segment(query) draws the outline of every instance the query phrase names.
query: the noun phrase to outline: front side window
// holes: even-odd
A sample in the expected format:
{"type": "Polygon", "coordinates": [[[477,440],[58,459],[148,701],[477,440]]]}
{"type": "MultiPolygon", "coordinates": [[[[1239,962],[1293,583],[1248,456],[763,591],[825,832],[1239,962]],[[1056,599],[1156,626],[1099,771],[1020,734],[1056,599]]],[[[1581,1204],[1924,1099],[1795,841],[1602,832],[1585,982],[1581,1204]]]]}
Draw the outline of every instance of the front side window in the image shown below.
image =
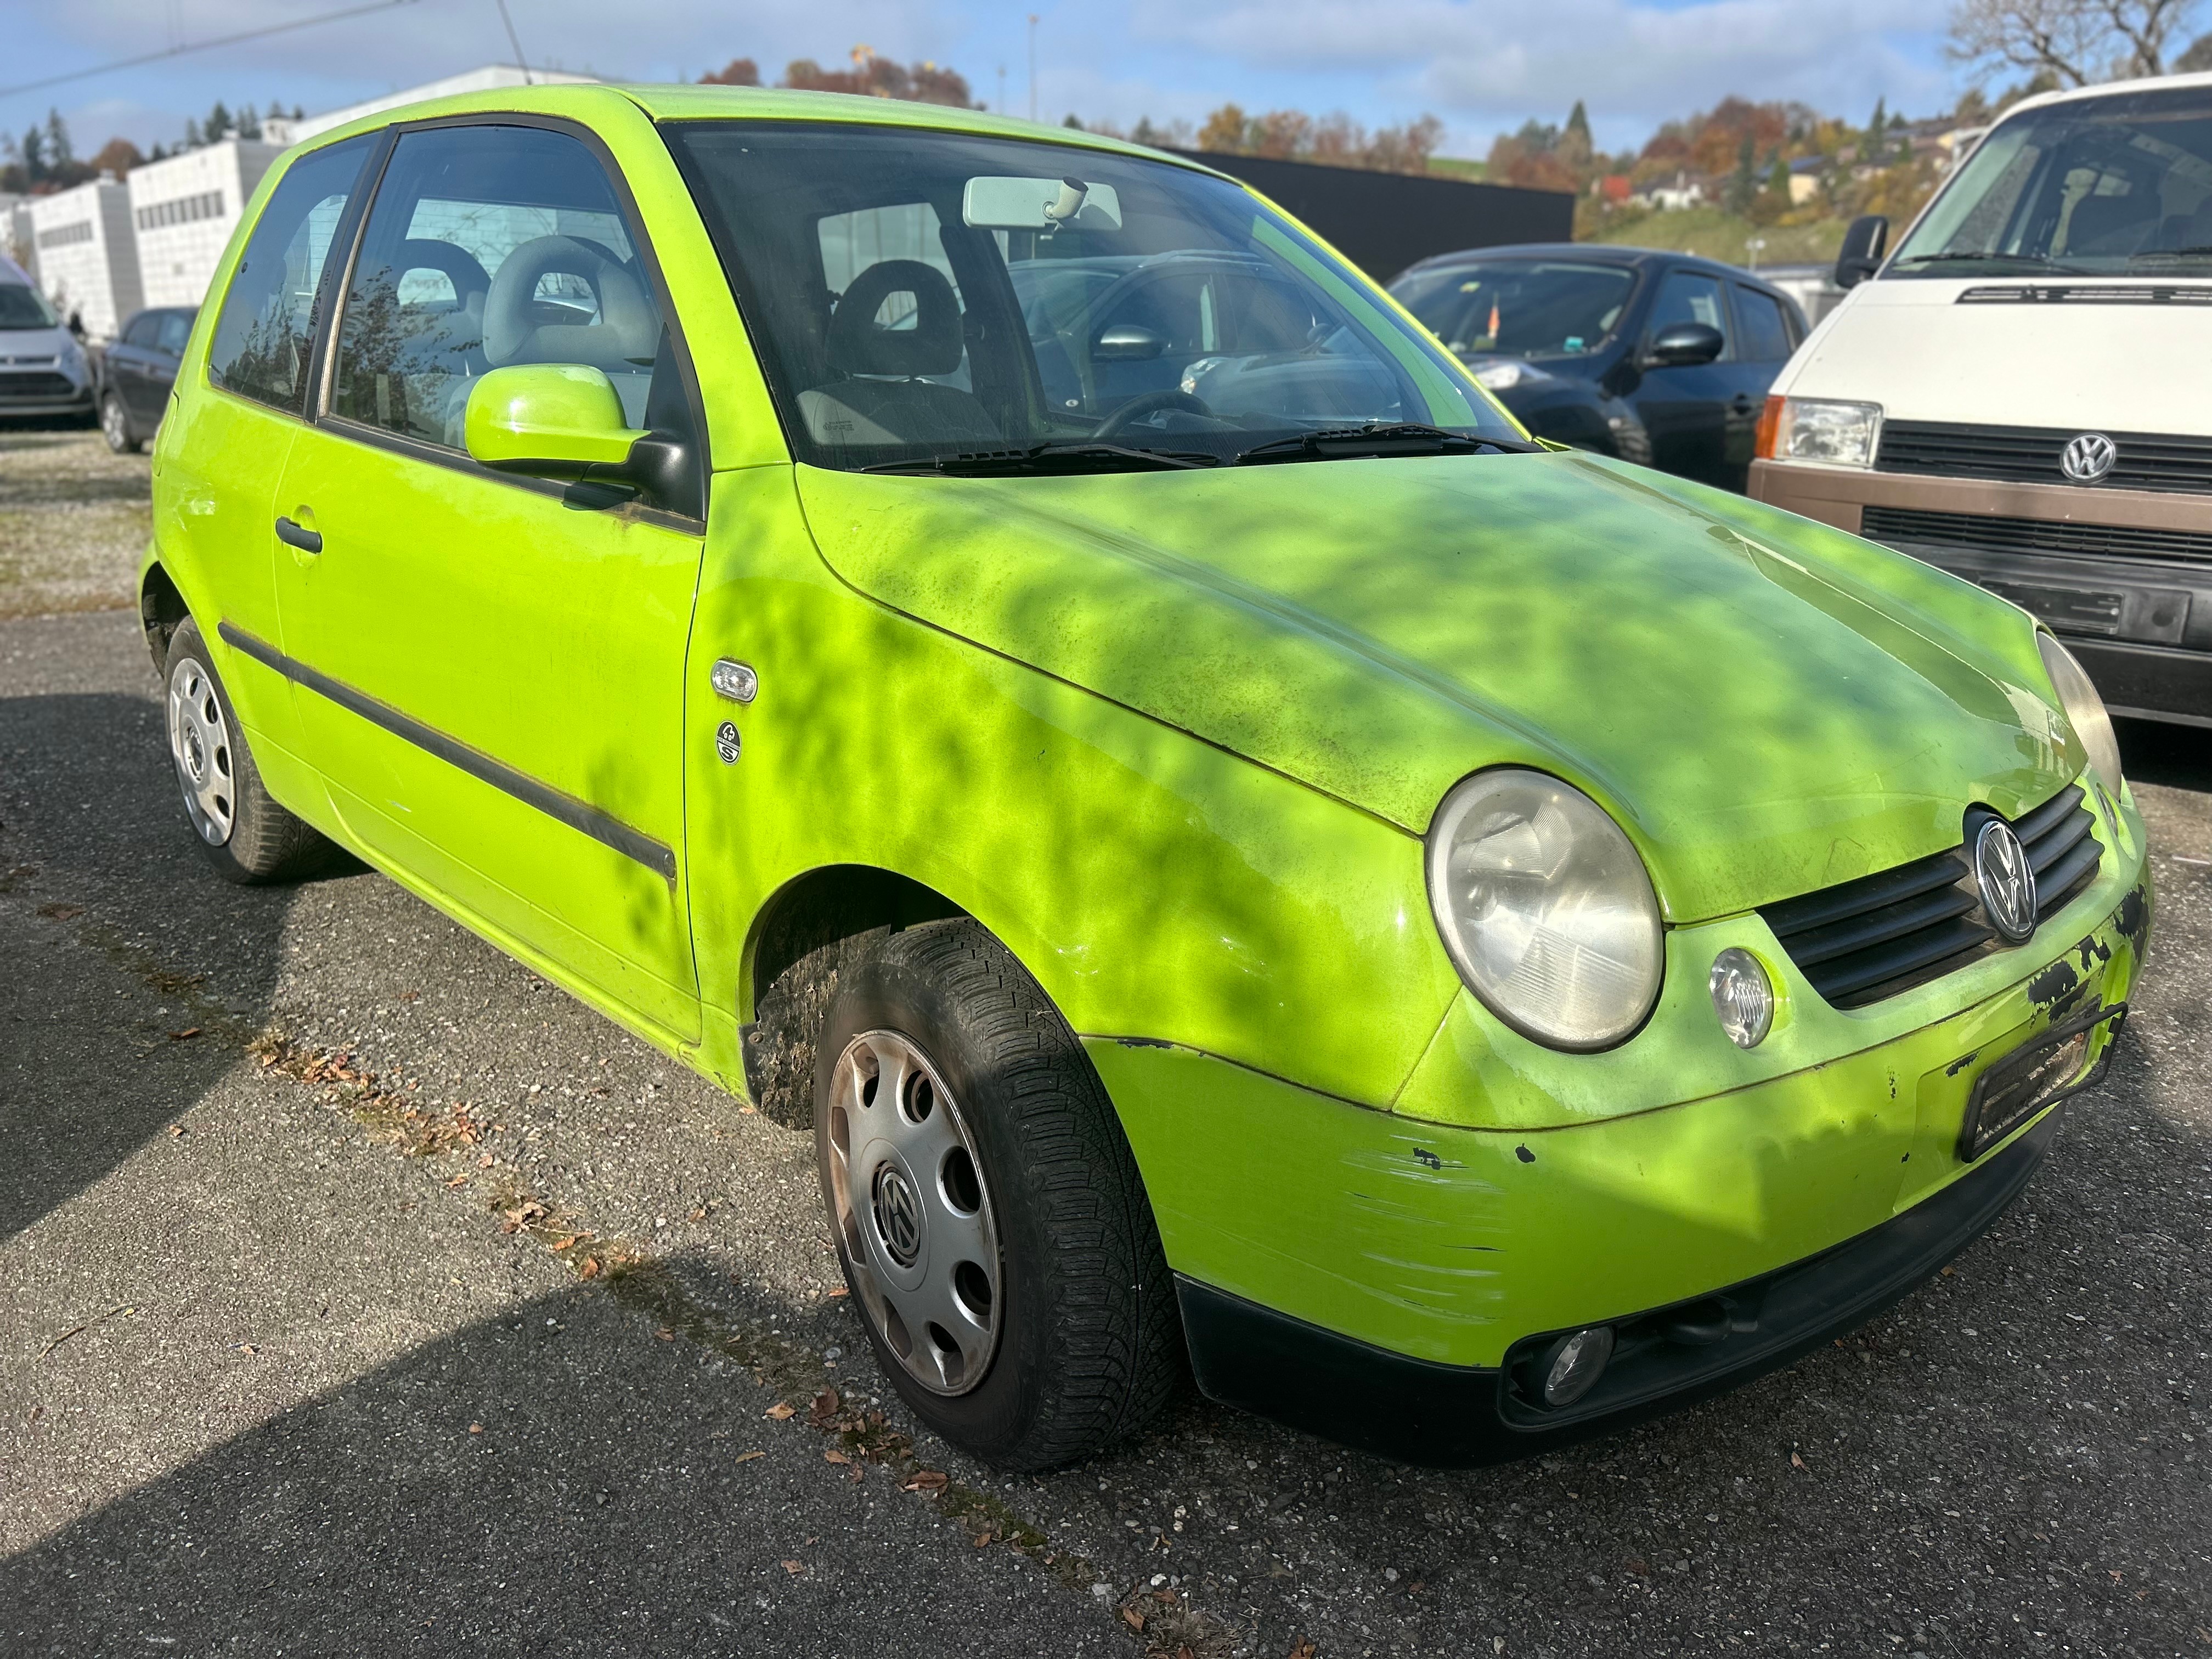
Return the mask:
{"type": "MultiPolygon", "coordinates": [[[[1670,326],[1694,323],[1713,327],[1728,341],[1730,331],[1722,284],[1717,278],[1693,271],[1678,270],[1667,274],[1658,291],[1647,326],[1648,334],[1654,337],[1670,326]]],[[[1736,354],[1725,343],[1721,356],[1727,359],[1736,354]]]]}
{"type": "Polygon", "coordinates": [[[598,159],[573,136],[535,128],[471,125],[403,133],[376,192],[341,316],[330,410],[339,416],[453,450],[463,449],[465,407],[475,380],[493,368],[520,364],[578,364],[602,370],[615,387],[632,427],[667,426],[665,404],[683,405],[660,317],[632,228],[598,159]]]}
{"type": "Polygon", "coordinates": [[[1518,436],[1456,364],[1379,301],[1362,278],[1231,182],[1170,164],[1084,148],[869,125],[714,122],[671,127],[671,141],[714,231],[798,456],[811,465],[852,469],[1088,441],[1224,460],[1267,441],[1350,426],[1413,422],[1509,443],[1518,436]]]}
{"type": "Polygon", "coordinates": [[[2037,274],[2212,273],[2212,89],[2195,88],[2139,92],[2069,100],[2024,112],[2002,122],[1981,143],[1906,239],[1882,275],[1895,277],[2037,274]]]}
{"type": "Polygon", "coordinates": [[[237,394],[297,414],[303,405],[309,354],[315,327],[315,299],[331,240],[374,141],[365,136],[305,155],[288,170],[262,210],[225,296],[210,350],[208,371],[212,383],[237,394]]]}
{"type": "Polygon", "coordinates": [[[1500,260],[1413,272],[1393,286],[1393,294],[1455,354],[1534,357],[1583,356],[1597,349],[1612,337],[1627,308],[1636,280],[1633,270],[1619,265],[1556,260],[1500,260]]]}
{"type": "Polygon", "coordinates": [[[1793,336],[1782,304],[1769,294],[1738,283],[1735,295],[1741,333],[1739,356],[1747,361],[1762,362],[1786,361],[1794,349],[1793,336]]]}

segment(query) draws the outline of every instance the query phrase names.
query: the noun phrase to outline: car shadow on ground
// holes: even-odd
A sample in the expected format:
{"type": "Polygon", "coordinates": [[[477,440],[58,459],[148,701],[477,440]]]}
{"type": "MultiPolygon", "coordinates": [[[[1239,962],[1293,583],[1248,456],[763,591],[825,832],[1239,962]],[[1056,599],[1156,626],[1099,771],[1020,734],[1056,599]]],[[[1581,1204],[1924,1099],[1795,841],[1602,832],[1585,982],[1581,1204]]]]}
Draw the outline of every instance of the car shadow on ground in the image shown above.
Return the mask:
{"type": "Polygon", "coordinates": [[[2198,792],[2212,792],[2212,729],[2158,721],[2118,719],[2113,723],[2120,743],[2125,775],[2132,781],[2198,792]]]}

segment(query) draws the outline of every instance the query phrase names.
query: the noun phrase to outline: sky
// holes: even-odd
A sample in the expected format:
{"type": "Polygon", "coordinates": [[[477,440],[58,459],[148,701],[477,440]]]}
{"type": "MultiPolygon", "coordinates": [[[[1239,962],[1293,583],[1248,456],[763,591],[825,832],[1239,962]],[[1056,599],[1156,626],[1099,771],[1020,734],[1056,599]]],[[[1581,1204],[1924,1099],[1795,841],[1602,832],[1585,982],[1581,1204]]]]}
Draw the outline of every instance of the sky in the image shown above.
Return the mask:
{"type": "MultiPolygon", "coordinates": [[[[721,0],[507,0],[528,61],[633,81],[691,80],[738,56],[755,58],[769,80],[795,57],[840,64],[857,43],[902,61],[928,59],[959,70],[989,105],[1017,116],[1030,109],[1028,16],[1035,10],[1037,110],[1045,119],[1200,121],[1220,103],[1345,112],[1371,128],[1432,112],[1446,124],[1443,153],[1481,156],[1495,135],[1532,118],[1557,122],[1582,98],[1601,149],[1638,146],[1659,124],[1729,95],[1796,100],[1860,121],[1880,98],[1912,115],[1946,110],[1965,84],[1942,54],[1943,0],[809,0],[805,5],[721,0]]],[[[0,131],[17,132],[58,106],[82,155],[118,133],[142,146],[172,143],[216,100],[326,110],[513,56],[495,0],[414,0],[395,8],[0,98],[0,131]]],[[[362,0],[0,0],[0,88],[362,3],[362,0]]]]}

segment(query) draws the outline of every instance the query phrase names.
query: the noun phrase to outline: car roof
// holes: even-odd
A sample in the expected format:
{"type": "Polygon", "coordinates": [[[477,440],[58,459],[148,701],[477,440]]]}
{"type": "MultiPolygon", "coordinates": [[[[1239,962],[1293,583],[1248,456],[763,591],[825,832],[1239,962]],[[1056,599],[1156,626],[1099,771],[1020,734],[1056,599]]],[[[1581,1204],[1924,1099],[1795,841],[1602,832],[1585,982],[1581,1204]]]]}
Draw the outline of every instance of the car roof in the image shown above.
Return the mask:
{"type": "Polygon", "coordinates": [[[1694,269],[1711,275],[1771,287],[1757,273],[1705,256],[1678,251],[1610,244],[1569,242],[1506,244],[1467,249],[1431,256],[1409,267],[1407,272],[1494,260],[1571,258],[1581,263],[1612,264],[1637,269],[1655,265],[1672,265],[1694,269]]]}

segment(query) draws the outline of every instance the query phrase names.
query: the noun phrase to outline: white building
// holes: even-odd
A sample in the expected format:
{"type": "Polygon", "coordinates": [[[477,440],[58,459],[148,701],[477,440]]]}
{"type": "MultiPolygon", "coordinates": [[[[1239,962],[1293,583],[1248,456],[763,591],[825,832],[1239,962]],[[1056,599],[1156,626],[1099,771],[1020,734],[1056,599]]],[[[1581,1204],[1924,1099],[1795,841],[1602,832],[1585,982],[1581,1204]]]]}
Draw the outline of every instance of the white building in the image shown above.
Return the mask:
{"type": "Polygon", "coordinates": [[[301,142],[350,121],[412,103],[471,92],[507,89],[530,84],[595,84],[601,77],[591,75],[540,69],[525,70],[515,65],[493,64],[401,90],[349,106],[296,119],[285,118],[283,124],[291,143],[301,142]]]}
{"type": "Polygon", "coordinates": [[[78,315],[88,337],[112,338],[124,320],[144,304],[127,186],[103,179],[28,200],[27,207],[40,286],[59,313],[78,315]]]}
{"type": "Polygon", "coordinates": [[[280,151],[274,143],[231,138],[143,165],[129,173],[128,191],[146,305],[196,307],[200,303],[248,198],[280,151]]]}

